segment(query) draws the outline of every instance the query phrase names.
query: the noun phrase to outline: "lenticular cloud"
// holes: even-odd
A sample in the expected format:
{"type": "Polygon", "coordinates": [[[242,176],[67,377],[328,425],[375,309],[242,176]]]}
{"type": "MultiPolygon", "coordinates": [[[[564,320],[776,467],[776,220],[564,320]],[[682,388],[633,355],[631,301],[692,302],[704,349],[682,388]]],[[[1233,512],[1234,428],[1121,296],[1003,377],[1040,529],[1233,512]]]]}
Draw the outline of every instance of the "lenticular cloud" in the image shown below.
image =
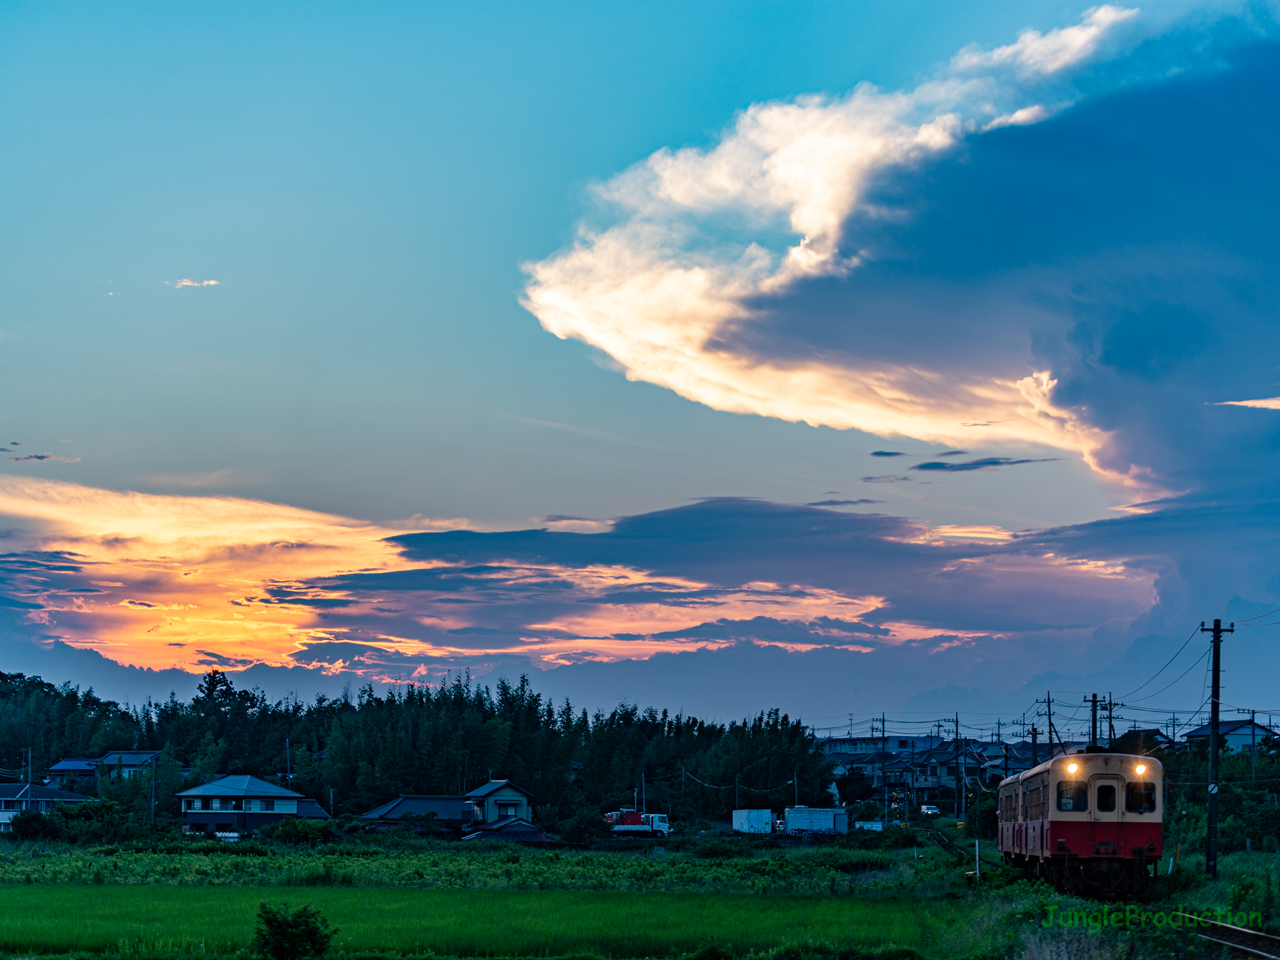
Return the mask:
{"type": "Polygon", "coordinates": [[[950,369],[905,354],[894,362],[818,349],[771,351],[750,336],[762,302],[782,296],[806,280],[856,272],[870,254],[849,248],[850,225],[893,216],[871,197],[878,178],[954,154],[968,136],[999,128],[1041,122],[1081,98],[1074,84],[1091,65],[1120,56],[1153,30],[1134,10],[1102,5],[1089,11],[1079,24],[1045,33],[1025,31],[1015,43],[992,50],[964,49],[937,77],[910,91],[884,92],[864,83],[843,97],[810,96],[749,107],[717,144],[707,149],[662,150],[597,188],[614,221],[600,229],[583,226],[573,247],[526,267],[529,277],[522,301],[550,333],[594,345],[619,363],[629,379],[650,382],[717,409],[945,443],[1032,442],[1080,452],[1092,463],[1108,436],[1054,401],[1054,375],[1019,356],[993,369],[950,369]]]}

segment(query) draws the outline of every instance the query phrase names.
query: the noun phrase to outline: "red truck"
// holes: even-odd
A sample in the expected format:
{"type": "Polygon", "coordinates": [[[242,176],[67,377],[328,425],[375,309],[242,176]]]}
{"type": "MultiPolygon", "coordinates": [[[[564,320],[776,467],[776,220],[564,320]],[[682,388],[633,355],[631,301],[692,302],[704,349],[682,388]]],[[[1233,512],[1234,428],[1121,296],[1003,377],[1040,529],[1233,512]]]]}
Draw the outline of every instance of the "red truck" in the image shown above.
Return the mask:
{"type": "Polygon", "coordinates": [[[622,810],[606,814],[604,819],[610,826],[614,836],[621,837],[633,836],[638,837],[665,837],[671,833],[671,828],[666,814],[646,814],[630,810],[622,810]]]}

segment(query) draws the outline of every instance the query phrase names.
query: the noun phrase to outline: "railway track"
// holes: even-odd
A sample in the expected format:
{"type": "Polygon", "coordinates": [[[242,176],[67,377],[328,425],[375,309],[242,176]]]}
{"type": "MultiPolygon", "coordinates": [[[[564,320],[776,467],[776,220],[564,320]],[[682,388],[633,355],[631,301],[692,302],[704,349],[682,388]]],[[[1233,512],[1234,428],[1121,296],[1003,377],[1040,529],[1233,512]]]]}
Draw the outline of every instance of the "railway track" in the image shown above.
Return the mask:
{"type": "Polygon", "coordinates": [[[924,832],[928,838],[942,850],[955,856],[964,858],[968,855],[958,847],[940,831],[935,829],[926,829],[924,832]]]}
{"type": "Polygon", "coordinates": [[[1280,937],[1216,921],[1200,919],[1187,914],[1181,914],[1185,919],[1194,920],[1198,927],[1205,928],[1205,932],[1197,932],[1196,936],[1217,945],[1228,948],[1234,956],[1259,960],[1280,960],[1280,937]]]}

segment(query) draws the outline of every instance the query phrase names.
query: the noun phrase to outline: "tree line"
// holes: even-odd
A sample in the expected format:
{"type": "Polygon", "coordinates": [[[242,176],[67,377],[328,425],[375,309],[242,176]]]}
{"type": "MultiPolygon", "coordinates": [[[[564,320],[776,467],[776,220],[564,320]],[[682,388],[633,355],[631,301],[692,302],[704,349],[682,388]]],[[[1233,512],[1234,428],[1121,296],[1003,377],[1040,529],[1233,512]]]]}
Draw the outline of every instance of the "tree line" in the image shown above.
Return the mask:
{"type": "MultiPolygon", "coordinates": [[[[536,820],[547,827],[641,801],[650,812],[666,812],[676,819],[727,819],[734,806],[780,808],[791,803],[830,806],[831,767],[809,728],[774,709],[727,725],[624,703],[610,712],[575,710],[567,700],[558,706],[533,690],[527,676],[514,683],[501,679],[491,688],[462,675],[443,685],[407,685],[379,696],[370,685],[344,697],[269,701],[260,690],[237,689],[229,676],[215,670],[205,675],[191,701],[170,698],[130,707],[36,677],[0,673],[0,767],[6,778],[43,780],[48,767],[62,758],[96,758],[114,750],[158,750],[154,814],[158,824],[177,820],[176,791],[227,774],[250,774],[295,789],[340,816],[355,816],[402,794],[460,795],[492,779],[508,779],[532,792],[536,820]]],[[[67,785],[73,791],[116,801],[141,820],[152,817],[151,771],[127,779],[102,768],[94,779],[67,785]]]]}

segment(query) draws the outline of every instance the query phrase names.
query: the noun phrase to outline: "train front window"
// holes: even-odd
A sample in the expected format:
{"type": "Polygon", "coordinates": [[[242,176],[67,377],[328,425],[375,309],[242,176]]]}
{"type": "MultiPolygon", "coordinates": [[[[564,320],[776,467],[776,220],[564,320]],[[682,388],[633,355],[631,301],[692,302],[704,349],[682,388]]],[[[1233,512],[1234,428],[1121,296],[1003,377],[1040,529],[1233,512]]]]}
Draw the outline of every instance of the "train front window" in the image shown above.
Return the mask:
{"type": "Polygon", "coordinates": [[[1083,812],[1088,810],[1088,787],[1086,782],[1082,781],[1071,780],[1058,782],[1057,807],[1059,811],[1070,812],[1083,812]]]}
{"type": "Polygon", "coordinates": [[[1129,782],[1126,787],[1126,811],[1133,813],[1150,813],[1155,812],[1156,805],[1155,792],[1155,784],[1148,782],[1129,782]]]}
{"type": "Polygon", "coordinates": [[[1114,785],[1106,784],[1098,785],[1096,796],[1097,810],[1100,812],[1114,812],[1116,808],[1116,789],[1114,785]]]}

